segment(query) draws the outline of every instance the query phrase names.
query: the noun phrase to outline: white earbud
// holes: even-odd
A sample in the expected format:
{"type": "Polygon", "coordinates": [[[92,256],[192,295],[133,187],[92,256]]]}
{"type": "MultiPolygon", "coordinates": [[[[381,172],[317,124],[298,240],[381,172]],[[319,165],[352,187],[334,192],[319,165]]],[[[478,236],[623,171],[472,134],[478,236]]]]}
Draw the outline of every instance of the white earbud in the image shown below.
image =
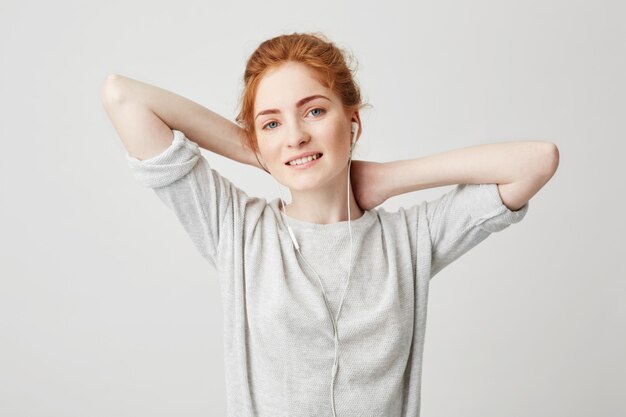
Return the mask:
{"type": "Polygon", "coordinates": [[[353,134],[352,143],[351,141],[350,157],[352,156],[352,152],[356,143],[356,135],[358,131],[359,125],[357,122],[352,122],[351,126],[351,131],[353,134]]]}

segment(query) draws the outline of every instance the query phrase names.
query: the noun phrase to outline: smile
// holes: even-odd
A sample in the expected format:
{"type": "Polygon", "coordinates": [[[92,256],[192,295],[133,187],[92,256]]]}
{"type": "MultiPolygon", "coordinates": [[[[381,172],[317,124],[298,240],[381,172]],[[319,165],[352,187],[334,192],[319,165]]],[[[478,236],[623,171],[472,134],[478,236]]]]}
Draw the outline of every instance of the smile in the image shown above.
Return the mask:
{"type": "Polygon", "coordinates": [[[298,159],[285,164],[289,166],[290,167],[296,169],[303,169],[307,168],[316,164],[318,160],[322,157],[322,154],[317,154],[317,155],[299,159],[298,159]]]}

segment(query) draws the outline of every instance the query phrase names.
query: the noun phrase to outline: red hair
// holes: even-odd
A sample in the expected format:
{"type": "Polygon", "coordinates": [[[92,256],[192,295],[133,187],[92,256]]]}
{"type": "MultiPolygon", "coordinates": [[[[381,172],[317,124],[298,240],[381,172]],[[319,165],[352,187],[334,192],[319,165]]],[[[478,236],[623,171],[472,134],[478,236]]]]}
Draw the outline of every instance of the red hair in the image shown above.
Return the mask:
{"type": "Polygon", "coordinates": [[[254,104],[259,83],[268,71],[288,62],[293,62],[305,64],[315,73],[320,84],[336,93],[341,100],[344,110],[348,114],[360,110],[368,105],[362,103],[361,93],[353,75],[353,70],[347,65],[345,51],[334,44],[320,32],[313,33],[295,33],[282,35],[263,41],[248,59],[243,77],[244,87],[239,102],[241,109],[235,120],[245,132],[246,140],[245,146],[252,150],[256,155],[259,151],[256,135],[254,120],[254,104]]]}

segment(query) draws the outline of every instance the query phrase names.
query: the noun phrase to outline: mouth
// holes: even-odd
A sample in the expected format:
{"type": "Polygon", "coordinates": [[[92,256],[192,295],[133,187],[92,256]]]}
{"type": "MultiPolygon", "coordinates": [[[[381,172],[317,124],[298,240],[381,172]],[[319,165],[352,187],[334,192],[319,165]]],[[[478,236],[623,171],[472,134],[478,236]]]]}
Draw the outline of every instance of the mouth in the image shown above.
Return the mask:
{"type": "Polygon", "coordinates": [[[318,160],[322,158],[323,154],[319,153],[314,156],[312,156],[305,158],[299,159],[294,162],[290,163],[285,163],[288,167],[296,169],[303,169],[307,168],[316,164],[318,160]]]}

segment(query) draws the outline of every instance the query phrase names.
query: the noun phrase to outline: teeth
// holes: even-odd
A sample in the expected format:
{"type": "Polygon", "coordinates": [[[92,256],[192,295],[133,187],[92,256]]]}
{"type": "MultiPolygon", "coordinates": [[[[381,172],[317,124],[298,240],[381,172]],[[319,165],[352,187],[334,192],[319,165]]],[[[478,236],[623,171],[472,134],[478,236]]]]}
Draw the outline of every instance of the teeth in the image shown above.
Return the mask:
{"type": "Polygon", "coordinates": [[[298,159],[288,162],[289,165],[300,165],[306,163],[310,161],[318,158],[322,154],[316,154],[318,155],[314,155],[307,157],[298,159]]]}

